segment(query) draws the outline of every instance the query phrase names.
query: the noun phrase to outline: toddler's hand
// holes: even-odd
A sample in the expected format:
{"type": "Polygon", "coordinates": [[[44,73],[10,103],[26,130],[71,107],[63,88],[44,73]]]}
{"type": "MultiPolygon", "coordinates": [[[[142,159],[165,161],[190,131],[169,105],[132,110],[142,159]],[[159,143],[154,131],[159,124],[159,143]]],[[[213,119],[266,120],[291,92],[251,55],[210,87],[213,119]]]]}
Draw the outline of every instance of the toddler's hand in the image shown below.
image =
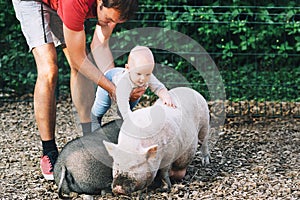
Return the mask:
{"type": "Polygon", "coordinates": [[[170,96],[168,95],[164,95],[166,96],[162,99],[163,103],[164,104],[170,107],[176,108],[176,106],[173,102],[170,96]]]}

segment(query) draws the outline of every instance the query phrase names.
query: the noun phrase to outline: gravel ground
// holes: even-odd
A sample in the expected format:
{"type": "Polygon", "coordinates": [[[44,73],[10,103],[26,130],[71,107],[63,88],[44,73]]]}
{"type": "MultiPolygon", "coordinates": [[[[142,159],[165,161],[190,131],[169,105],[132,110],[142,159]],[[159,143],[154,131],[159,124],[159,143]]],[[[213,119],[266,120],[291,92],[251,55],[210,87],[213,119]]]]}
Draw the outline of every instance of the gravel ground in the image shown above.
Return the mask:
{"type": "MultiPolygon", "coordinates": [[[[141,195],[135,194],[131,197],[115,197],[110,193],[100,196],[94,196],[98,199],[277,199],[300,199],[300,119],[291,117],[279,118],[257,118],[249,120],[249,118],[236,118],[232,117],[227,119],[223,134],[211,140],[211,164],[205,167],[201,166],[201,156],[200,151],[190,166],[186,177],[181,181],[174,183],[170,192],[161,192],[153,190],[149,190],[141,195]]],[[[0,114],[1,118],[0,125],[0,142],[1,146],[0,155],[0,199],[58,199],[57,187],[53,182],[45,181],[39,169],[39,159],[41,155],[41,144],[34,119],[32,102],[24,102],[8,103],[0,102],[0,114]]],[[[56,139],[60,149],[69,141],[81,135],[70,99],[58,102],[57,119],[57,130],[56,139]]],[[[73,194],[71,199],[82,199],[81,195],[73,194]]],[[[227,106],[226,110],[232,112],[232,107],[227,106]]],[[[111,116],[107,121],[111,120],[115,116],[111,116]]]]}

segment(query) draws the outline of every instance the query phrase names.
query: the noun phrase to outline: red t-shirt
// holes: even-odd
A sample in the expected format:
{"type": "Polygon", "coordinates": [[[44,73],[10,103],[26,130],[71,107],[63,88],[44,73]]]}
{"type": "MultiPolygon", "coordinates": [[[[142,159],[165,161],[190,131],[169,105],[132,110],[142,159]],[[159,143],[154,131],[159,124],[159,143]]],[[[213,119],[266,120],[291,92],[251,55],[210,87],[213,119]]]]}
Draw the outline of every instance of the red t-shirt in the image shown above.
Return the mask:
{"type": "Polygon", "coordinates": [[[80,31],[84,29],[84,23],[85,19],[90,18],[94,18],[97,16],[96,13],[96,0],[41,0],[45,3],[51,7],[52,9],[57,10],[58,14],[62,20],[65,25],[70,29],[74,31],[80,31]]]}

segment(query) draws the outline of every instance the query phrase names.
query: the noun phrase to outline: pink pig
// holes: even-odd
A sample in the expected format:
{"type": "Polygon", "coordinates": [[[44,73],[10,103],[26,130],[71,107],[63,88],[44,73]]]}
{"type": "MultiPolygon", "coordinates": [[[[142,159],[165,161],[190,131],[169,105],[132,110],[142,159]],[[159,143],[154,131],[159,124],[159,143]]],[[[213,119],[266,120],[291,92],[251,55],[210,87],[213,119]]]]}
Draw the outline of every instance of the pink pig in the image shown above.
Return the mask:
{"type": "Polygon", "coordinates": [[[181,179],[185,176],[186,169],[196,153],[198,141],[202,146],[203,164],[209,164],[209,150],[207,141],[209,134],[209,111],[207,103],[203,96],[194,90],[185,87],[181,87],[170,90],[170,94],[177,108],[168,107],[159,100],[151,107],[143,108],[130,113],[128,118],[125,119],[121,127],[118,140],[118,144],[115,144],[103,141],[106,148],[109,154],[113,159],[113,176],[112,191],[117,194],[129,194],[135,191],[142,190],[152,183],[158,172],[163,182],[163,188],[169,189],[171,186],[170,178],[181,179]]]}

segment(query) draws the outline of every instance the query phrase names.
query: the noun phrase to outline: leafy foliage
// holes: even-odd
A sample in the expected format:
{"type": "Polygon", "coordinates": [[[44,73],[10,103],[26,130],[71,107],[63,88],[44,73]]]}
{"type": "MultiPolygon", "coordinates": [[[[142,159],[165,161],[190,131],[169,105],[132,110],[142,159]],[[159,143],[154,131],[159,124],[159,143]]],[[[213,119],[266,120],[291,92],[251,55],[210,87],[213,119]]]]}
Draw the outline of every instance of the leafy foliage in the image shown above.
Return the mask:
{"type": "MultiPolygon", "coordinates": [[[[118,45],[111,48],[117,50],[133,41],[126,35],[122,38],[122,32],[139,27],[160,27],[175,30],[188,36],[199,43],[209,54],[213,59],[221,74],[226,91],[227,99],[236,101],[248,99],[261,100],[299,101],[300,73],[300,8],[296,1],[243,1],[239,0],[229,1],[216,1],[210,0],[200,1],[182,0],[184,1],[164,0],[156,1],[144,0],[140,2],[140,8],[135,18],[117,27],[114,34],[123,39],[118,45]]],[[[29,52],[25,40],[21,32],[19,23],[15,17],[12,5],[10,0],[5,0],[0,2],[1,11],[0,16],[1,39],[0,64],[0,82],[2,86],[2,91],[12,92],[19,96],[28,93],[32,93],[36,77],[36,70],[33,57],[29,52]]],[[[169,52],[158,49],[153,49],[156,61],[163,66],[171,67],[184,76],[189,84],[209,98],[207,91],[207,86],[202,77],[191,65],[189,61],[169,52]]],[[[60,75],[58,84],[60,93],[69,93],[69,71],[68,66],[59,49],[59,57],[60,75]]],[[[94,20],[87,22],[86,27],[89,42],[91,38],[94,24],[94,20]]],[[[124,54],[115,60],[117,66],[121,66],[126,63],[128,54],[124,54]]],[[[152,41],[153,45],[161,43],[168,45],[174,45],[163,36],[158,40],[152,41]]],[[[177,80],[169,74],[163,73],[164,79],[169,80],[171,88],[172,79],[177,80]]],[[[187,44],[187,48],[192,48],[187,44]]]]}
{"type": "MultiPolygon", "coordinates": [[[[1,46],[0,55],[0,82],[1,86],[0,93],[9,93],[10,96],[18,97],[29,93],[33,93],[33,91],[37,75],[36,67],[33,56],[29,51],[28,46],[24,37],[21,30],[21,27],[18,20],[16,19],[11,0],[5,0],[0,2],[0,8],[2,11],[0,14],[0,39],[1,46]]],[[[57,92],[64,93],[69,93],[69,83],[70,71],[61,51],[58,48],[59,72],[59,76],[57,92]]]]}

